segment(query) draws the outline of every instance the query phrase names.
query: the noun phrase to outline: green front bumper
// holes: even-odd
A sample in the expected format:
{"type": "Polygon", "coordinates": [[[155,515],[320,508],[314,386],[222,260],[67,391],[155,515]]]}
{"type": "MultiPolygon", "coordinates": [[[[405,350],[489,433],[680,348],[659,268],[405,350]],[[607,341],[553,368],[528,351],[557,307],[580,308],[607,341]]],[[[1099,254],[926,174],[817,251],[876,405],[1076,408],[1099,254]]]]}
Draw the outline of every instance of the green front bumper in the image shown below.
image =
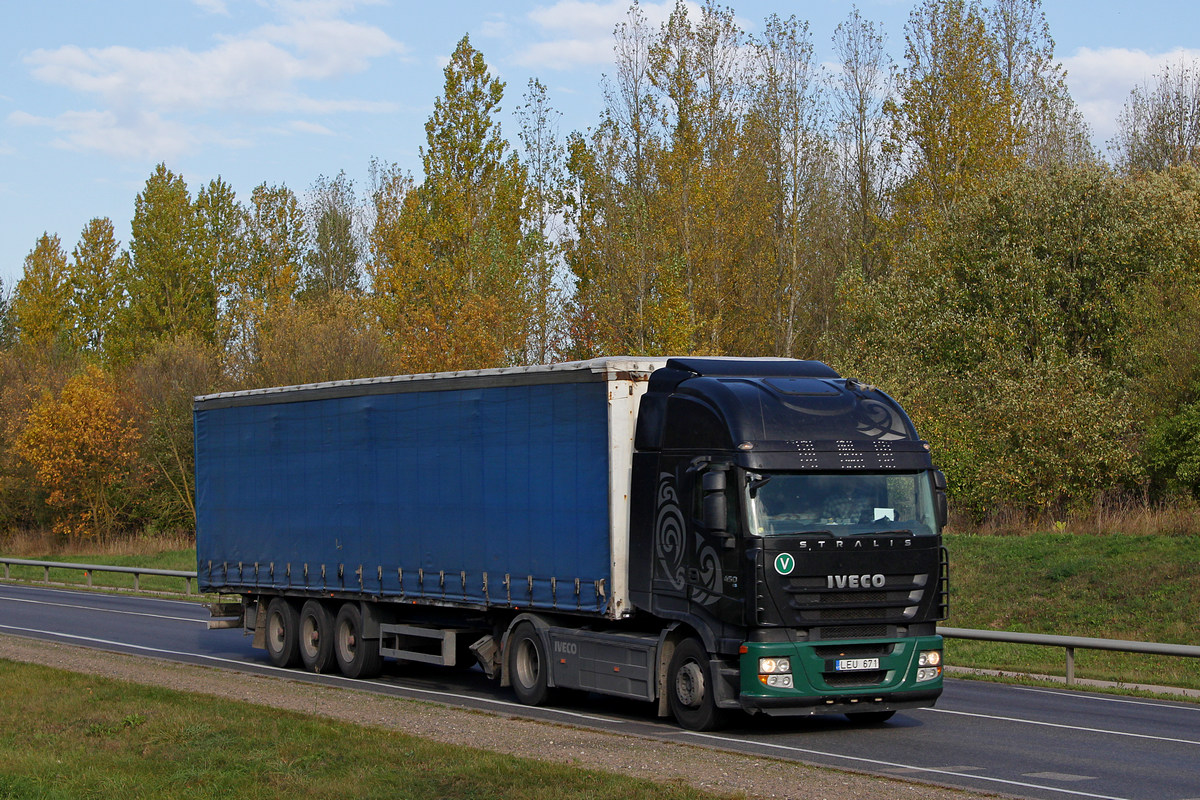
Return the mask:
{"type": "Polygon", "coordinates": [[[745,643],[740,659],[740,704],[747,710],[774,713],[794,713],[809,714],[891,710],[932,705],[942,691],[943,681],[940,668],[932,679],[918,680],[921,652],[943,650],[942,636],[924,636],[915,638],[793,643],[745,643]],[[792,686],[767,686],[760,680],[759,665],[760,658],[789,659],[792,686]],[[878,665],[869,669],[839,670],[837,662],[845,658],[878,658],[878,665]]]}

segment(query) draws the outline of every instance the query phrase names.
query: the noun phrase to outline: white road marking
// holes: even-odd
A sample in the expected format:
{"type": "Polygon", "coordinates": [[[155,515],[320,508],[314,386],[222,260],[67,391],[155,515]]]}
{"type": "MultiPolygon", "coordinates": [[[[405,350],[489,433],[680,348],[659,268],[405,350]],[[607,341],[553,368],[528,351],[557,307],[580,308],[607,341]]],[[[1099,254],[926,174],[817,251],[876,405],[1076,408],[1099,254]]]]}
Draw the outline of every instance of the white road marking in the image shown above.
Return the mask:
{"type": "MultiPolygon", "coordinates": [[[[171,650],[58,632],[4,625],[0,625],[0,631],[9,631],[28,634],[41,634],[64,639],[131,649],[153,654],[168,656],[179,656],[232,665],[242,669],[248,667],[280,674],[295,679],[317,676],[294,669],[277,667],[273,665],[236,659],[182,651],[171,650]]],[[[487,703],[498,706],[529,711],[531,707],[523,704],[477,696],[442,691],[430,690],[371,680],[351,679],[333,675],[321,675],[322,681],[315,681],[313,685],[321,685],[331,681],[348,688],[360,687],[367,685],[389,689],[468,701],[487,703]]],[[[537,710],[545,713],[613,724],[625,724],[624,720],[584,714],[540,706],[537,710]]]]}
{"type": "Polygon", "coordinates": [[[1115,697],[1096,693],[1062,691],[1032,687],[1014,686],[1015,690],[1033,693],[1046,694],[1084,700],[1122,704],[1148,706],[1156,708],[1169,708],[1183,711],[1200,712],[1200,705],[1181,704],[1115,697]]]}
{"type": "Polygon", "coordinates": [[[1126,798],[1090,793],[1041,784],[1030,783],[956,771],[952,769],[927,767],[899,763],[778,744],[738,739],[688,731],[683,731],[685,735],[724,742],[736,742],[747,745],[845,760],[894,769],[901,769],[928,774],[941,775],[1000,784],[1010,786],[1036,789],[1098,800],[1129,800],[1126,798]]]}
{"type": "Polygon", "coordinates": [[[20,598],[0,596],[1,601],[83,610],[142,617],[202,624],[207,626],[207,620],[201,619],[171,616],[141,612],[119,610],[79,604],[61,603],[20,598]]]}
{"type": "Polygon", "coordinates": [[[1200,741],[1120,731],[1093,728],[1034,720],[1014,718],[995,715],[957,711],[939,708],[923,708],[918,711],[987,719],[1076,731],[1111,735],[1200,746],[1200,741]]]}

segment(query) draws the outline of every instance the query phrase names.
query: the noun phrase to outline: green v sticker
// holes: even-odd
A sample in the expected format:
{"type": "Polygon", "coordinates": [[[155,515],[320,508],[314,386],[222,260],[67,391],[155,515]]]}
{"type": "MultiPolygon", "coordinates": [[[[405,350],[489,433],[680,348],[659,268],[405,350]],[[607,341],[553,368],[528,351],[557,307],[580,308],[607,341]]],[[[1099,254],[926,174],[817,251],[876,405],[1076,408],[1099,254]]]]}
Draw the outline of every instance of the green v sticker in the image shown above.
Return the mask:
{"type": "Polygon", "coordinates": [[[791,573],[795,566],[795,561],[792,555],[787,553],[781,553],[774,559],[774,565],[777,572],[782,575],[787,575],[791,573]]]}

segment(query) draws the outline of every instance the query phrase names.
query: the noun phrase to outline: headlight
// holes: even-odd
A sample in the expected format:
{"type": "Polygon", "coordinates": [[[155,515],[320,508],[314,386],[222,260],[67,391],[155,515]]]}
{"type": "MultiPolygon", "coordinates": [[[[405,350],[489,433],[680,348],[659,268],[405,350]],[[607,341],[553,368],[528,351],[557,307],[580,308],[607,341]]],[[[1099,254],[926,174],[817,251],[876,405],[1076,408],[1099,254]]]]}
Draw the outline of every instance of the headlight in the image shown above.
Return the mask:
{"type": "Polygon", "coordinates": [[[788,658],[775,658],[767,657],[759,659],[759,666],[758,670],[759,674],[782,674],[791,672],[790,661],[788,658]]]}
{"type": "Polygon", "coordinates": [[[919,654],[919,666],[924,667],[928,666],[932,667],[941,665],[942,655],[941,651],[934,650],[930,651],[924,651],[919,654]]]}

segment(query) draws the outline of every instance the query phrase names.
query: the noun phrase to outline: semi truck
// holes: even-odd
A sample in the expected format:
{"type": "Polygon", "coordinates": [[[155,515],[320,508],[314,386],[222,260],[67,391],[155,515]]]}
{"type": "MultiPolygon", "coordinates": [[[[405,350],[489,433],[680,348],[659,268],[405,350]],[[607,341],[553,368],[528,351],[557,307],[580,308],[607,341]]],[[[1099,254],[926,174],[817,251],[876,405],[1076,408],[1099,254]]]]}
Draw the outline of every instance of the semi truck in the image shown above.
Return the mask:
{"type": "Polygon", "coordinates": [[[217,595],[210,627],[241,628],[275,665],[363,678],[379,673],[385,660],[481,669],[525,704],[546,704],[564,689],[646,701],[649,710],[693,730],[713,730],[738,712],[770,716],[844,714],[863,723],[883,722],[898,710],[932,705],[942,690],[942,640],[935,628],[948,609],[948,565],[940,534],[946,518],[945,480],[903,409],[882,390],[842,376],[824,363],[789,358],[607,358],[551,365],[386,377],[206,395],[194,399],[197,570],[201,589],[217,595]]]}

